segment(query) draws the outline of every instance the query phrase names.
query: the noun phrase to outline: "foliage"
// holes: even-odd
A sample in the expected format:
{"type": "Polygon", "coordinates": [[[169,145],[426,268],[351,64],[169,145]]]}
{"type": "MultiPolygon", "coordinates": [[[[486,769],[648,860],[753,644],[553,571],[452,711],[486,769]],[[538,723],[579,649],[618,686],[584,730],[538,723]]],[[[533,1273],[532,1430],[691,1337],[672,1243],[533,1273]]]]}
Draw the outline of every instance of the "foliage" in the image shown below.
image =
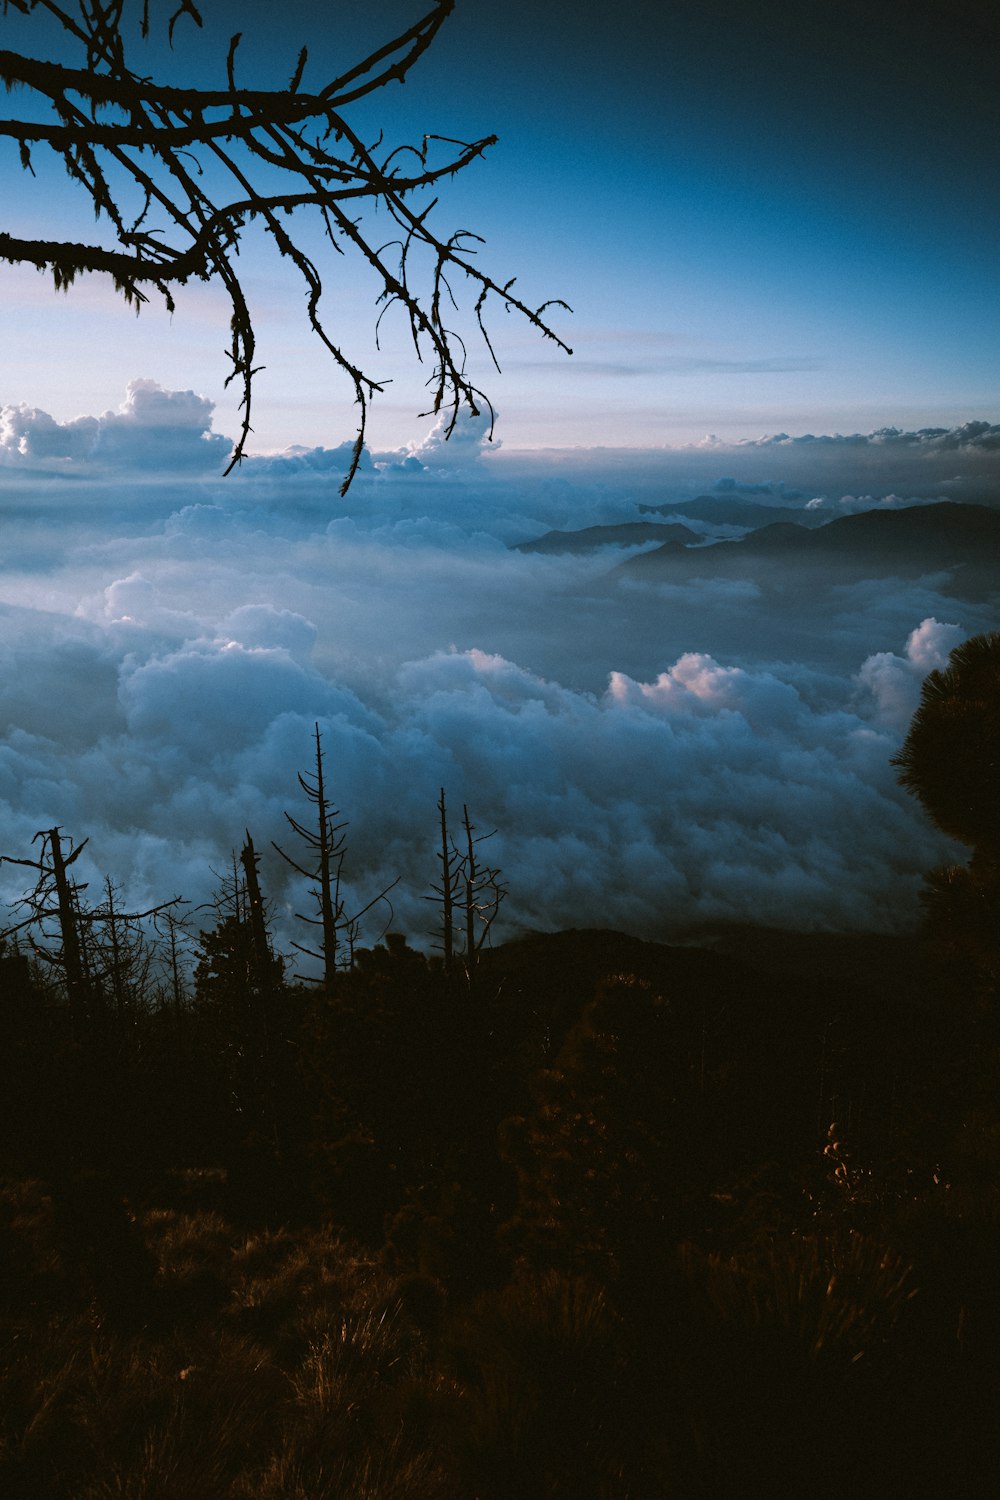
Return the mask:
{"type": "Polygon", "coordinates": [[[893,762],[900,768],[899,781],[919,797],[928,815],[944,832],[972,847],[970,866],[943,867],[928,874],[923,895],[930,938],[952,968],[964,974],[968,986],[984,1006],[994,1005],[1000,990],[1000,632],[973,637],[952,650],[947,668],[931,672],[923,683],[920,702],[901,751],[893,762]]]}
{"type": "Polygon", "coordinates": [[[903,746],[893,763],[900,768],[899,781],[918,796],[931,819],[946,833],[995,859],[1000,858],[1000,632],[973,637],[952,650],[947,668],[930,672],[923,683],[920,703],[903,746]]]}

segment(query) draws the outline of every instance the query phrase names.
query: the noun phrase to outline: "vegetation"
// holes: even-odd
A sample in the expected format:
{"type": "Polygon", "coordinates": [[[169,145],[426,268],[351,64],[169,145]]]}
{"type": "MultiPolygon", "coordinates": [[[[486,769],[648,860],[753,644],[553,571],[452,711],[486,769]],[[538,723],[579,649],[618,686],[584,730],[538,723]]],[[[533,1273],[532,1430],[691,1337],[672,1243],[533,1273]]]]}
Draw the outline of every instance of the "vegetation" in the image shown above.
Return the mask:
{"type": "Polygon", "coordinates": [[[322,982],[300,983],[274,949],[250,835],[199,938],[192,983],[176,959],[185,937],[175,908],[125,915],[111,888],[89,909],[57,829],[42,836],[39,883],[0,950],[0,1381],[0,1488],[15,1500],[218,1500],[513,1500],[667,1500],[671,1497],[989,1495],[1000,1458],[1000,1288],[994,1271],[1000,1246],[1000,1041],[996,973],[980,963],[971,985],[954,946],[873,939],[798,946],[799,961],[755,968],[715,951],[660,946],[609,933],[570,932],[488,947],[464,917],[500,891],[498,870],[485,885],[470,815],[452,843],[443,792],[428,857],[441,951],[428,958],[393,933],[372,947],[328,948],[340,837],[317,734],[313,775],[301,779],[314,819],[291,825],[309,852],[299,869],[314,887],[322,982]]]}

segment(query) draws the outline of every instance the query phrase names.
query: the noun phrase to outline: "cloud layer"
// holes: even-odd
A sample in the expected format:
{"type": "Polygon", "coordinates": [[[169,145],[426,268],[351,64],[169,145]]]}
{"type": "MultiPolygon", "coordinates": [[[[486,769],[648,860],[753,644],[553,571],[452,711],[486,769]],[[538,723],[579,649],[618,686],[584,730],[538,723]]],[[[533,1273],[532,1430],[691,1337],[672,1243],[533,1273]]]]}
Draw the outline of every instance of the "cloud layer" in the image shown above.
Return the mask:
{"type": "MultiPolygon", "coordinates": [[[[79,866],[94,883],[111,871],[139,903],[177,893],[204,902],[247,826],[261,850],[287,838],[284,810],[304,815],[295,773],[309,768],[313,723],[321,724],[336,801],[350,822],[348,875],[358,906],[397,876],[395,923],[419,937],[432,925],[436,797],[443,785],[457,814],[466,801],[510,887],[506,929],[611,924],[657,938],[723,918],[802,926],[895,928],[913,924],[920,874],[950,852],[896,782],[890,762],[918,698],[921,679],[964,636],[996,625],[992,606],[942,597],[933,577],[887,587],[883,579],[834,590],[780,615],[750,586],[712,578],[709,547],[703,577],[672,588],[629,588],[607,580],[620,553],[558,558],[511,552],[506,544],[557,525],[633,519],[658,484],[651,460],[484,459],[482,424],[468,423],[453,449],[437,428],[414,452],[371,456],[344,503],[337,496],[343,447],[262,458],[223,484],[208,401],[136,381],[118,413],[61,424],[22,407],[4,407],[0,436],[6,545],[0,572],[0,806],[4,854],[25,855],[37,830],[58,824],[90,844],[79,866]]],[[[824,459],[803,476],[761,473],[731,449],[701,453],[699,476],[670,480],[678,497],[712,488],[794,508],[822,498],[839,514],[846,491],[824,489],[824,459]]],[[[982,431],[951,449],[938,437],[863,441],[864,452],[995,455],[982,431]]],[[[263,866],[285,938],[304,899],[276,855],[263,866]]],[[[907,489],[892,462],[864,493],[889,506],[907,489]]],[[[786,444],[798,454],[839,452],[840,439],[786,444]]],[[[0,897],[19,894],[20,872],[1,867],[0,897]]]]}

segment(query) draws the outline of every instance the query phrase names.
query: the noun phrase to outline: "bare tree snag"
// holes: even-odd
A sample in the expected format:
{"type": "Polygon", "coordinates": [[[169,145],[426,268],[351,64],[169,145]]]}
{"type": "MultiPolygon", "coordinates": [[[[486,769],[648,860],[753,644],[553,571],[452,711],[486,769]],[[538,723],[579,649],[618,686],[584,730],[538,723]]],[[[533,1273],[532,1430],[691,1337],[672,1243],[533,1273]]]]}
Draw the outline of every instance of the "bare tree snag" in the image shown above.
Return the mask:
{"type": "Polygon", "coordinates": [[[459,898],[462,877],[461,859],[448,831],[445,790],[442,786],[438,802],[438,809],[440,825],[440,844],[436,856],[440,866],[440,884],[432,884],[432,895],[427,898],[441,907],[440,947],[442,954],[445,973],[451,973],[454,966],[455,948],[454,915],[456,903],[459,898]]]}
{"type": "Polygon", "coordinates": [[[466,935],[465,960],[471,989],[481,950],[487,940],[506,893],[499,868],[488,866],[480,861],[477,851],[479,845],[495,835],[496,829],[487,834],[476,835],[467,806],[463,805],[463,827],[465,835],[465,850],[462,857],[462,879],[464,883],[464,907],[466,935]]]}
{"type": "Polygon", "coordinates": [[[116,908],[114,887],[109,880],[104,904],[86,908],[80,899],[87,886],[72,879],[69,872],[89,840],[75,846],[69,841],[69,854],[64,854],[61,830],[57,827],[36,833],[32,843],[42,841],[38,860],[0,856],[0,861],[36,870],[37,879],[33,890],[16,904],[27,914],[0,933],[0,941],[26,930],[34,953],[61,972],[79,1039],[92,1038],[104,1015],[103,985],[109,978],[116,1001],[123,989],[127,929],[180,905],[179,896],[142,911],[123,912],[116,908]],[[107,934],[107,962],[102,966],[98,939],[93,935],[103,927],[107,934]],[[48,923],[58,925],[58,941],[52,948],[53,936],[46,933],[48,923]]]}
{"type": "Polygon", "coordinates": [[[307,867],[295,861],[277,844],[272,845],[291,868],[308,880],[316,882],[311,892],[319,913],[318,918],[297,913],[300,919],[321,929],[319,952],[295,943],[296,950],[323,961],[322,984],[329,993],[339,962],[340,936],[339,929],[344,919],[344,906],[340,892],[341,870],[346,849],[345,822],[338,823],[339,810],[331,807],[327,797],[324,776],[324,759],[318,722],[315,726],[315,769],[311,778],[301,773],[297,774],[298,783],[315,810],[315,829],[308,828],[286,812],[284,817],[305,846],[313,861],[307,867]]]}

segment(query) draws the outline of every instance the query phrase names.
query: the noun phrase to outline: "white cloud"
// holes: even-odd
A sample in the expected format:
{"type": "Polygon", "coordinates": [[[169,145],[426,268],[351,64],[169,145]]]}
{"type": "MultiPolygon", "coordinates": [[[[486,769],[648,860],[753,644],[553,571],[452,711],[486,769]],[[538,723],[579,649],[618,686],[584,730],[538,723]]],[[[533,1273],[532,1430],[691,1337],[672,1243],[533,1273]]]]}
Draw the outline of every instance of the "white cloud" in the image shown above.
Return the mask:
{"type": "MultiPolygon", "coordinates": [[[[601,697],[546,680],[493,652],[438,652],[406,664],[381,685],[377,704],[335,684],[279,647],[251,647],[221,638],[119,665],[123,726],[80,748],[12,732],[0,758],[0,795],[22,840],[56,821],[92,838],[91,855],[144,889],[156,871],[162,885],[204,900],[215,868],[248,825],[260,847],[288,839],[282,810],[300,811],[294,773],[309,766],[312,722],[321,723],[334,797],[351,821],[351,875],[359,894],[402,874],[399,915],[419,935],[428,922],[422,901],[432,877],[434,798],[445,784],[455,811],[467,801],[480,827],[499,829],[490,851],[511,883],[510,917],[528,926],[614,925],[661,938],[695,921],[737,917],[818,926],[890,926],[911,917],[918,875],[940,854],[940,842],[896,786],[888,760],[898,740],[847,703],[816,707],[798,687],[770,670],[724,666],[703,653],[688,653],[648,683],[615,671],[601,697]]],[[[926,621],[909,639],[906,671],[939,657],[950,639],[947,628],[926,621]]],[[[308,626],[251,612],[242,621],[266,635],[275,624],[305,645],[308,626]]],[[[884,717],[891,669],[867,663],[862,675],[884,717]]],[[[287,874],[275,861],[266,866],[272,891],[283,899],[287,874]]]]}
{"type": "MultiPolygon", "coordinates": [[[[881,579],[832,590],[828,599],[794,586],[780,610],[747,580],[689,580],[682,585],[626,590],[608,577],[614,558],[514,554],[505,544],[546,530],[638,518],[638,502],[721,487],[794,503],[857,496],[894,506],[929,451],[924,480],[942,494],[938,464],[976,454],[978,483],[998,466],[982,432],[955,449],[884,440],[658,455],[519,455],[480,463],[484,424],[470,424],[445,445],[440,425],[415,452],[417,468],[398,473],[399,455],[378,455],[343,503],[335,497],[342,447],[267,459],[222,482],[205,398],[136,382],[120,412],[63,424],[19,406],[3,409],[5,550],[0,562],[0,794],[5,853],[23,854],[36,830],[59,824],[89,843],[86,872],[125,878],[138,902],[180,892],[200,902],[248,825],[260,849],[288,835],[282,811],[303,812],[295,772],[309,769],[313,723],[321,723],[334,795],[351,823],[349,876],[365,899],[398,873],[397,924],[418,935],[428,927],[438,787],[498,834],[489,848],[510,882],[509,923],[546,926],[612,924],[657,937],[704,918],[732,917],[788,924],[893,926],[914,920],[919,876],[948,852],[888,765],[916,702],[921,678],[962,636],[996,626],[990,603],[943,599],[928,579],[887,590],[881,579]],[[843,453],[868,455],[864,481],[844,483],[843,453]],[[92,477],[72,483],[43,476],[57,466],[92,477]]],[[[302,899],[281,862],[267,854],[264,874],[286,924],[302,899]]],[[[2,891],[17,894],[17,871],[2,867],[2,891]]]]}
{"type": "Polygon", "coordinates": [[[904,657],[888,652],[875,653],[866,659],[857,675],[860,685],[875,701],[877,722],[904,734],[919,702],[922,683],[929,671],[945,667],[950,651],[963,640],[965,633],[959,625],[943,623],[929,616],[908,637],[904,657]]]}
{"type": "Polygon", "coordinates": [[[6,462],[64,460],[86,460],[92,457],[99,427],[98,418],[82,417],[61,425],[46,412],[23,405],[0,407],[0,456],[6,462]]]}
{"type": "Polygon", "coordinates": [[[124,400],[117,412],[105,412],[101,417],[85,416],[60,424],[47,412],[20,405],[0,409],[0,460],[9,464],[45,465],[55,461],[74,466],[123,468],[157,472],[183,472],[214,467],[221,469],[232,446],[227,438],[211,433],[213,402],[190,391],[167,391],[152,380],[138,379],[129,383],[124,400]]]}
{"type": "Polygon", "coordinates": [[[418,444],[410,446],[406,454],[429,469],[440,470],[462,469],[481,460],[485,452],[499,450],[500,442],[496,435],[490,441],[491,417],[487,409],[474,416],[467,408],[462,406],[452,427],[452,413],[440,415],[429,434],[418,444]]]}
{"type": "MultiPolygon", "coordinates": [[[[829,512],[832,517],[859,513],[876,509],[898,510],[928,504],[927,496],[902,497],[891,493],[877,498],[871,494],[861,495],[844,494],[838,498],[823,496],[810,499],[805,507],[807,511],[814,512],[818,511],[829,512]]],[[[948,497],[936,497],[942,499],[948,497]]]]}

